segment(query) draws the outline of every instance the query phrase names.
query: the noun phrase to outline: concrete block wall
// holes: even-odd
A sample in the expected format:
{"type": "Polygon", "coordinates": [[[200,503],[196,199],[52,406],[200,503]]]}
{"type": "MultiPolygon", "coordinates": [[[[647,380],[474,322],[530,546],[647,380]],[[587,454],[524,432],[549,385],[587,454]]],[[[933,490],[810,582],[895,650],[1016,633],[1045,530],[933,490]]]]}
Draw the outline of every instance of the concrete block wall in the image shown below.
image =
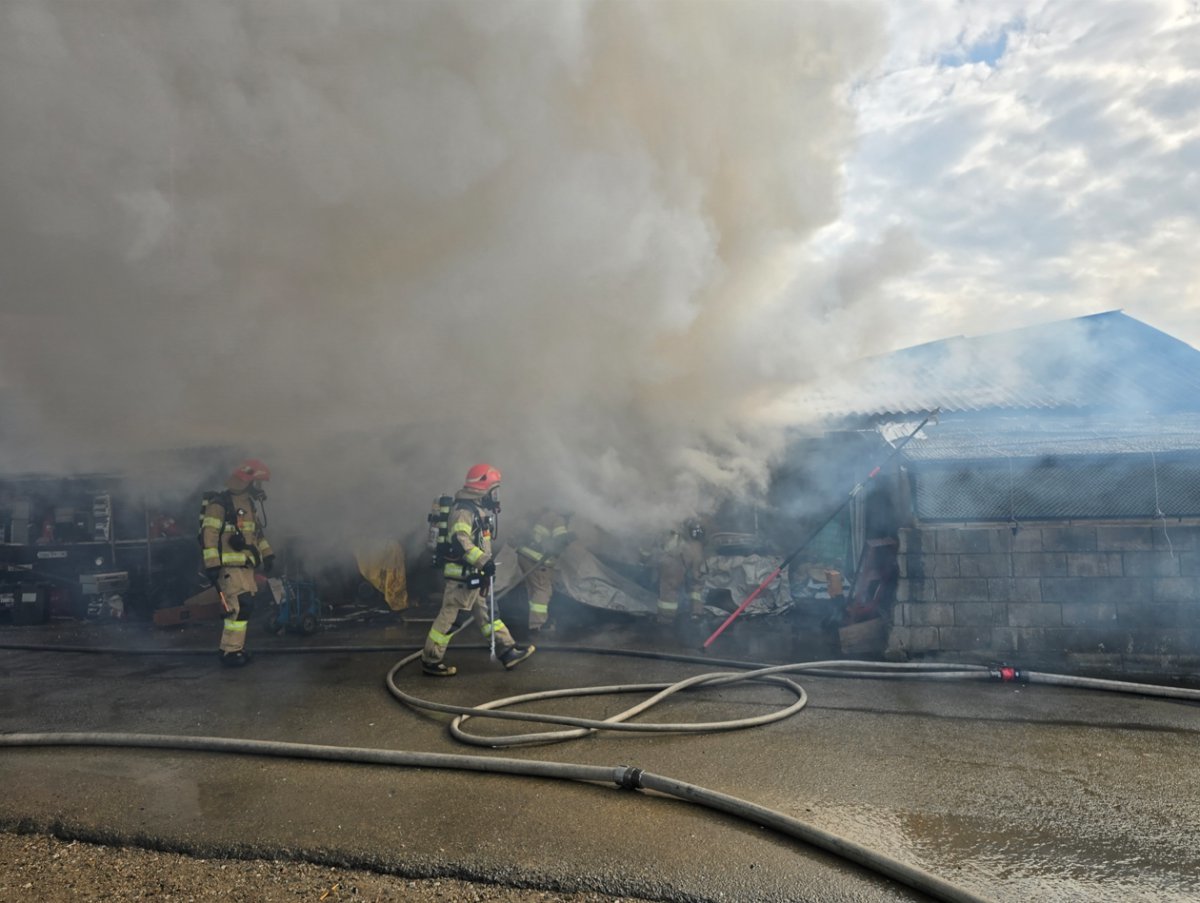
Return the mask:
{"type": "Polygon", "coordinates": [[[899,579],[888,644],[889,654],[972,661],[995,660],[1075,663],[1079,666],[1151,673],[1200,670],[1200,524],[1145,523],[1020,525],[1015,533],[1009,526],[916,526],[900,530],[898,551],[899,579]]]}

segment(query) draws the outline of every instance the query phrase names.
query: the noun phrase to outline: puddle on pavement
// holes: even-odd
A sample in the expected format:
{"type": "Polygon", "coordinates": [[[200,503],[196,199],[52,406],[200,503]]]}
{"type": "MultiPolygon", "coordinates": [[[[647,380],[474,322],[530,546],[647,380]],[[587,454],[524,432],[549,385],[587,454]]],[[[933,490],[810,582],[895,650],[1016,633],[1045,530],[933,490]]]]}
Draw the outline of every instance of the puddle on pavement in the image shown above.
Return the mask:
{"type": "Polygon", "coordinates": [[[1158,903],[1195,903],[1200,897],[1200,851],[1193,838],[1180,837],[1175,844],[1152,838],[1090,837],[1053,832],[1031,823],[1002,824],[982,822],[949,814],[918,813],[853,806],[824,806],[804,813],[800,817],[896,858],[919,866],[954,883],[998,901],[1090,901],[1096,903],[1143,901],[1158,903]]]}

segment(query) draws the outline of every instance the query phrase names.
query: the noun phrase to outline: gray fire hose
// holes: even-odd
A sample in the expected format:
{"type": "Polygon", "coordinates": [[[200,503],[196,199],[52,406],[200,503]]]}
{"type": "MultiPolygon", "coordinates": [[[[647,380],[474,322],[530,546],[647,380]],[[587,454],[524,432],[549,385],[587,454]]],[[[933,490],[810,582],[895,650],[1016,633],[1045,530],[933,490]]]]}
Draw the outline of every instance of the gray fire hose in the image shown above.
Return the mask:
{"type": "Polygon", "coordinates": [[[933,897],[951,903],[988,903],[986,899],[956,886],[920,868],[888,857],[854,842],[781,813],[704,787],[627,766],[594,766],[578,764],[519,760],[486,756],[470,756],[213,737],[116,733],[0,733],[0,748],[43,747],[111,747],[197,751],[408,767],[449,769],[596,783],[614,783],[622,789],[653,791],[765,826],[810,844],[933,897]]]}
{"type": "MultiPolygon", "coordinates": [[[[419,657],[419,649],[390,668],[385,679],[390,692],[408,706],[456,715],[450,730],[458,740],[476,745],[499,746],[554,742],[605,730],[648,732],[702,732],[739,729],[781,720],[801,710],[808,700],[804,689],[784,675],[802,673],[822,676],[943,680],[1015,680],[1200,702],[1200,690],[964,664],[890,663],[839,660],[770,666],[692,656],[580,647],[554,647],[559,651],[627,655],[695,663],[717,664],[738,669],[701,675],[670,684],[634,684],[552,691],[515,696],[474,707],[451,706],[417,698],[400,690],[394,680],[399,669],[419,657]],[[775,712],[746,719],[692,724],[628,724],[627,719],[682,690],[730,685],[743,680],[784,686],[797,698],[791,704],[775,712]],[[652,697],[604,721],[502,710],[504,706],[546,698],[653,691],[652,697]],[[483,738],[463,732],[461,725],[472,716],[566,725],[566,730],[483,738]]],[[[0,748],[71,746],[170,749],[413,767],[441,768],[611,784],[630,790],[649,790],[732,815],[791,836],[940,900],[956,903],[982,903],[986,899],[925,871],[783,814],[703,787],[628,766],[600,766],[519,760],[488,756],[469,756],[226,738],[91,732],[0,734],[0,748]]],[[[208,650],[114,649],[7,643],[1,649],[90,653],[161,654],[211,654],[208,650]]],[[[400,651],[396,646],[303,646],[261,650],[266,653],[336,653],[400,651]]]]}

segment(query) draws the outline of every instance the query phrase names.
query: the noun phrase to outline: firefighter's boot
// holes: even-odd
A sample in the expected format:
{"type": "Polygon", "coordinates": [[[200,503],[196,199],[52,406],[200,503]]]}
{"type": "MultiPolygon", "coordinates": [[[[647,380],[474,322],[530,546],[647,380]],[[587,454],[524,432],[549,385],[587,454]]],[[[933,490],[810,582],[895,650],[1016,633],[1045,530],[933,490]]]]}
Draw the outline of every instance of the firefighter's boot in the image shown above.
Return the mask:
{"type": "Polygon", "coordinates": [[[534,653],[536,647],[532,644],[525,646],[515,645],[510,647],[498,655],[499,660],[501,661],[506,669],[511,670],[534,653]]]}
{"type": "Polygon", "coordinates": [[[452,677],[458,672],[455,666],[449,666],[442,662],[428,662],[422,661],[422,673],[427,676],[440,677],[452,677]]]}

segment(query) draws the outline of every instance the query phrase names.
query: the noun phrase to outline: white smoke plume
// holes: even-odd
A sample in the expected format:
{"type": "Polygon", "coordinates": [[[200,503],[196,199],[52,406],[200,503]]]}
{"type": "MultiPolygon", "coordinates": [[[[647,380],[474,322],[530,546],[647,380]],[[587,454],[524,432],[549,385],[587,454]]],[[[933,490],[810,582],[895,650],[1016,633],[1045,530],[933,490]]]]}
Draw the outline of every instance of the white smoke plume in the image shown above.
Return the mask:
{"type": "MultiPolygon", "coordinates": [[[[0,8],[0,377],[6,419],[0,457],[5,469],[81,467],[159,449],[208,445],[266,458],[275,472],[270,488],[288,529],[342,537],[370,531],[407,532],[438,493],[456,489],[470,464],[486,460],[505,472],[505,501],[515,509],[554,499],[612,529],[662,523],[719,492],[759,486],[778,439],[754,425],[753,414],[780,384],[811,377],[855,331],[853,318],[830,316],[830,291],[811,290],[805,242],[838,215],[841,164],[854,138],[847,86],[882,53],[881,8],[854,2],[387,2],[371,0],[96,0],[10,0],[0,8]]],[[[871,291],[843,271],[835,276],[860,296],[871,291]]],[[[237,460],[233,451],[209,463],[222,475],[237,460]]]]}

